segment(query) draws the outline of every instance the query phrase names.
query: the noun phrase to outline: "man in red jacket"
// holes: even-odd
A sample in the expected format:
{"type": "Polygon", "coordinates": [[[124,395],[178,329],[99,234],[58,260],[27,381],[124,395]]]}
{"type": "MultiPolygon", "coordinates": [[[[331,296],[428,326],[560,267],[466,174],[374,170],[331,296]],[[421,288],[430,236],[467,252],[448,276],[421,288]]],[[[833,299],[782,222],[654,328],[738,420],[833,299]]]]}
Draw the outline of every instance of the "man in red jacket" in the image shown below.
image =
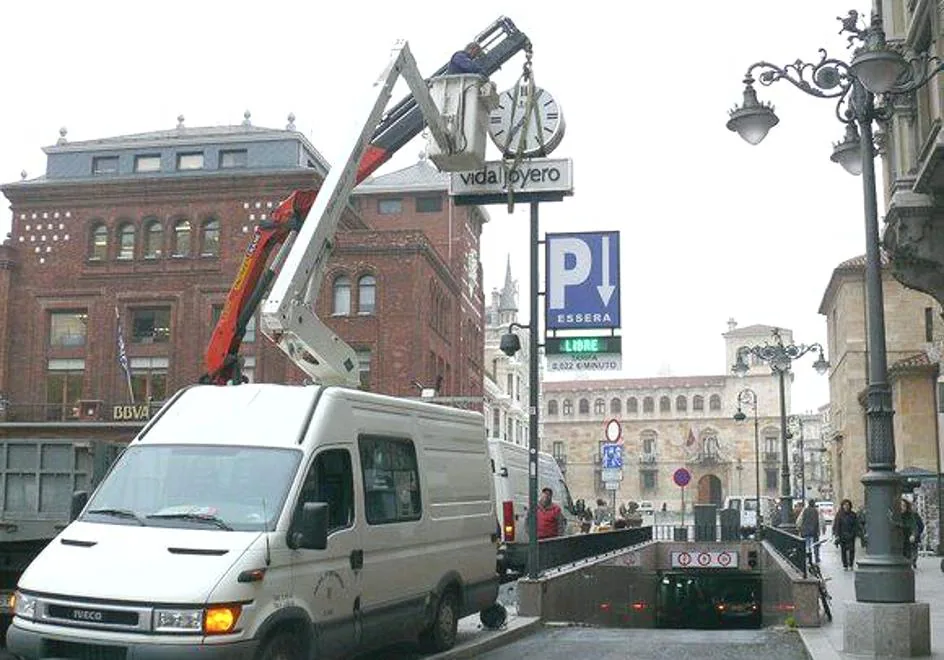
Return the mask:
{"type": "Polygon", "coordinates": [[[553,493],[551,488],[547,487],[542,489],[537,508],[537,530],[539,539],[550,538],[564,534],[566,522],[561,509],[559,505],[552,502],[553,493]]]}

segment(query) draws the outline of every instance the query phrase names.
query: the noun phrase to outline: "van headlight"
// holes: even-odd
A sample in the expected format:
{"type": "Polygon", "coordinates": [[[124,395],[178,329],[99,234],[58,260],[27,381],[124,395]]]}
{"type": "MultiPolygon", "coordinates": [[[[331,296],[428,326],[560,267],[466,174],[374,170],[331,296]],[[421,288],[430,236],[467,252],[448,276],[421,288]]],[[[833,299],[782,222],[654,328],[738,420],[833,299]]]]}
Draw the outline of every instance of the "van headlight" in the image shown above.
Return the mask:
{"type": "Polygon", "coordinates": [[[208,635],[230,633],[234,630],[241,611],[241,605],[233,604],[231,605],[214,605],[201,609],[155,609],[153,616],[153,628],[155,632],[200,633],[208,635]]]}
{"type": "Polygon", "coordinates": [[[36,600],[35,598],[17,591],[14,596],[14,600],[13,607],[15,616],[31,620],[35,618],[36,600]]]}
{"type": "Polygon", "coordinates": [[[162,632],[201,633],[203,624],[203,609],[158,609],[154,611],[153,627],[156,632],[162,632]]]}

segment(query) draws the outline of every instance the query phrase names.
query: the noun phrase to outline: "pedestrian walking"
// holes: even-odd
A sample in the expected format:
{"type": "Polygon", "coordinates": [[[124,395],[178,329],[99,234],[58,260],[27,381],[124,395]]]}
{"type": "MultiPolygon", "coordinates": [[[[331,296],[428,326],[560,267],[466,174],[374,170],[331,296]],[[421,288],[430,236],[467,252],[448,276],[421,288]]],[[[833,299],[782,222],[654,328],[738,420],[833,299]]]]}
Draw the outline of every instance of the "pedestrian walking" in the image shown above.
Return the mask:
{"type": "Polygon", "coordinates": [[[610,517],[608,507],[603,499],[597,499],[594,514],[594,524],[599,526],[607,522],[610,517]]]}
{"type": "Polygon", "coordinates": [[[842,562],[844,570],[853,570],[855,565],[855,541],[857,536],[861,538],[862,530],[859,517],[853,509],[851,500],[845,499],[840,503],[840,508],[833,521],[832,532],[835,543],[840,547],[842,562]]]}
{"type": "Polygon", "coordinates": [[[819,511],[816,505],[815,500],[811,498],[806,507],[801,510],[799,517],[799,530],[806,543],[806,552],[808,556],[813,552],[813,560],[815,564],[820,564],[820,547],[817,543],[820,536],[821,523],[819,511]]]}
{"type": "Polygon", "coordinates": [[[900,500],[901,524],[900,522],[903,539],[903,553],[905,557],[911,560],[912,566],[916,568],[920,538],[923,531],[924,525],[919,515],[913,509],[912,503],[903,498],[900,500]]]}

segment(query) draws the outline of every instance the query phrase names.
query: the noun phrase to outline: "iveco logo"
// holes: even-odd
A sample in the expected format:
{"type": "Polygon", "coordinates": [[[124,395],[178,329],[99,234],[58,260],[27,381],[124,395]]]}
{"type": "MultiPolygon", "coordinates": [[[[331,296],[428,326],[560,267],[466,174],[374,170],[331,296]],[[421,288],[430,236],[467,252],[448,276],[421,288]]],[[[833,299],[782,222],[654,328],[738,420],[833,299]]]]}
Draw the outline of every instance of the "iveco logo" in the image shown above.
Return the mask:
{"type": "Polygon", "coordinates": [[[98,621],[103,621],[103,613],[99,611],[72,609],[72,617],[77,620],[98,621]]]}

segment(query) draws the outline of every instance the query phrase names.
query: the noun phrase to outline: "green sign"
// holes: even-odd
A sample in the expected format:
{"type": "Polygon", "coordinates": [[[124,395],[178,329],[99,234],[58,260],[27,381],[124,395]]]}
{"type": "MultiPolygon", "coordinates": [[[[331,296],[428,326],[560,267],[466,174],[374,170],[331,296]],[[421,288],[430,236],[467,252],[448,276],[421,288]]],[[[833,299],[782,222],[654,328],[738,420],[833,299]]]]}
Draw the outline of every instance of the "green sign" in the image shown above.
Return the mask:
{"type": "Polygon", "coordinates": [[[547,355],[586,355],[621,354],[621,336],[585,336],[583,337],[568,337],[546,338],[545,343],[545,350],[547,355]]]}

